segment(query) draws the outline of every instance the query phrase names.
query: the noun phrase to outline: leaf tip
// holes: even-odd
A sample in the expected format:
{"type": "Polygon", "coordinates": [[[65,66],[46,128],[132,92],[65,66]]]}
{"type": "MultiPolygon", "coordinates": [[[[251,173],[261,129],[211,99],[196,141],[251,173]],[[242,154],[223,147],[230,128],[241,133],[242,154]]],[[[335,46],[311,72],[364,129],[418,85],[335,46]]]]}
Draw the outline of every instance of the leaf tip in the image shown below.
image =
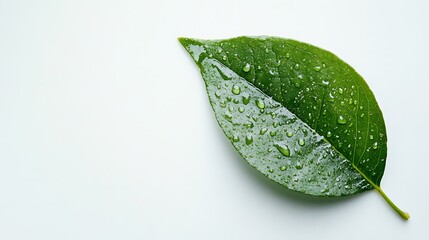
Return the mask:
{"type": "Polygon", "coordinates": [[[205,44],[204,40],[200,40],[184,37],[179,37],[178,40],[180,43],[191,56],[198,65],[200,54],[204,52],[205,52],[204,46],[203,45],[205,44]]]}
{"type": "Polygon", "coordinates": [[[187,42],[188,38],[184,37],[179,37],[177,38],[181,45],[185,46],[186,42],[187,42]]]}
{"type": "Polygon", "coordinates": [[[201,43],[202,42],[195,39],[184,37],[178,37],[178,40],[183,47],[187,48],[191,45],[200,45],[201,43]]]}

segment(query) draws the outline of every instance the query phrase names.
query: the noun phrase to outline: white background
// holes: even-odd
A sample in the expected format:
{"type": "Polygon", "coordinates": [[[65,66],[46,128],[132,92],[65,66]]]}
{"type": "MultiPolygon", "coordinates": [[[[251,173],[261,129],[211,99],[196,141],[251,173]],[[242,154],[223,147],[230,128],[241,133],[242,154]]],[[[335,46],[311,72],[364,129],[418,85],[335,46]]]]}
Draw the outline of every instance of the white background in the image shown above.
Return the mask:
{"type": "Polygon", "coordinates": [[[428,139],[429,1],[259,1],[214,0],[210,1],[113,1],[105,0],[59,1],[34,1],[0,0],[0,240],[24,239],[317,239],[427,239],[429,218],[428,155],[428,139]],[[412,218],[406,223],[393,211],[375,191],[340,199],[318,199],[289,191],[266,179],[241,159],[218,127],[208,101],[198,69],[176,39],[181,36],[212,39],[235,37],[241,35],[271,35],[301,40],[332,51],[355,68],[366,80],[374,92],[385,117],[389,141],[388,161],[381,186],[398,206],[409,212],[412,218]]]}

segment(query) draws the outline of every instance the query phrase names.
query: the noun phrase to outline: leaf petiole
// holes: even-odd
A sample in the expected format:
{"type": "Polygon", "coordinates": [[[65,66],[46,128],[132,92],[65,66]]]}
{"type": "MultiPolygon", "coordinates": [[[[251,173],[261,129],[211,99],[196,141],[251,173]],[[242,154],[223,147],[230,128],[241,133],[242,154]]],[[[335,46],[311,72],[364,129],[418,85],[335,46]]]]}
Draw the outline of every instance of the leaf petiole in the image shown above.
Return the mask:
{"type": "Polygon", "coordinates": [[[403,211],[396,206],[378,185],[374,184],[365,174],[353,164],[351,165],[369,182],[381,195],[394,210],[405,220],[408,220],[410,217],[409,213],[403,211]]]}
{"type": "Polygon", "coordinates": [[[403,211],[396,206],[384,192],[381,188],[375,185],[372,186],[381,194],[381,195],[388,203],[400,216],[406,220],[408,220],[410,217],[409,213],[403,211]]]}

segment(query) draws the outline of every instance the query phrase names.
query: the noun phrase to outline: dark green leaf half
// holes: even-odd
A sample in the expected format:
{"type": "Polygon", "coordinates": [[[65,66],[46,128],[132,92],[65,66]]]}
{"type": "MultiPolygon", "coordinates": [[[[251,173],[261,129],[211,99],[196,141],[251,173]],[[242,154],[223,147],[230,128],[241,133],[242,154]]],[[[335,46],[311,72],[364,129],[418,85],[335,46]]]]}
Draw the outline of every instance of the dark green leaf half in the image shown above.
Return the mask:
{"type": "Polygon", "coordinates": [[[341,196],[353,194],[375,188],[382,192],[379,186],[384,172],[387,149],[386,130],[382,114],[373,94],[364,80],[354,69],[330,52],[305,43],[287,39],[268,37],[239,37],[233,39],[212,41],[183,38],[179,40],[200,68],[206,87],[210,102],[218,122],[224,132],[234,146],[247,162],[269,178],[290,189],[312,195],[321,196],[341,196]]]}

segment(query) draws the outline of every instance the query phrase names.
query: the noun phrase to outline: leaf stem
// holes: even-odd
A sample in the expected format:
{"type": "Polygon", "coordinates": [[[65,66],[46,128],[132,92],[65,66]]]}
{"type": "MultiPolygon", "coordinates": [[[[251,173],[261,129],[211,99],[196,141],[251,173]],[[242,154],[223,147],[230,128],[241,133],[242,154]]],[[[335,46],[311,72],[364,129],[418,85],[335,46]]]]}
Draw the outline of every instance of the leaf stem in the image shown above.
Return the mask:
{"type": "Polygon", "coordinates": [[[403,219],[408,220],[410,217],[409,213],[403,211],[396,206],[384,192],[379,186],[373,185],[374,187],[381,195],[394,210],[400,215],[403,219]]]}
{"type": "Polygon", "coordinates": [[[369,182],[381,195],[394,210],[405,220],[408,220],[410,217],[409,213],[403,211],[396,206],[384,192],[380,187],[373,182],[359,169],[353,164],[351,165],[369,182]]]}

